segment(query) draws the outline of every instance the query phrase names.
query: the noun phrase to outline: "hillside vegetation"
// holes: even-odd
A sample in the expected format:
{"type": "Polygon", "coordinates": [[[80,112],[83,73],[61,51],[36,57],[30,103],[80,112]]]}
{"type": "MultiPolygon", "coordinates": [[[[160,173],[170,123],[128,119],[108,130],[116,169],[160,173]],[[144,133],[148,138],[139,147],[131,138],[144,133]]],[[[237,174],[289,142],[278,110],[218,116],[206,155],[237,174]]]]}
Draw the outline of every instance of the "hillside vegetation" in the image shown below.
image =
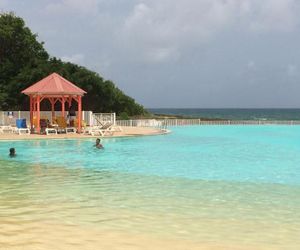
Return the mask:
{"type": "Polygon", "coordinates": [[[97,73],[75,64],[68,62],[64,62],[57,58],[50,56],[44,48],[44,43],[37,40],[37,35],[32,33],[30,29],[26,26],[23,19],[14,15],[13,13],[2,13],[0,16],[0,109],[5,110],[29,110],[28,98],[29,98],[21,93],[22,90],[52,73],[56,72],[88,92],[83,99],[83,110],[91,110],[95,112],[115,112],[123,117],[143,115],[147,113],[143,107],[136,103],[134,99],[124,94],[112,81],[106,80],[97,73]]]}

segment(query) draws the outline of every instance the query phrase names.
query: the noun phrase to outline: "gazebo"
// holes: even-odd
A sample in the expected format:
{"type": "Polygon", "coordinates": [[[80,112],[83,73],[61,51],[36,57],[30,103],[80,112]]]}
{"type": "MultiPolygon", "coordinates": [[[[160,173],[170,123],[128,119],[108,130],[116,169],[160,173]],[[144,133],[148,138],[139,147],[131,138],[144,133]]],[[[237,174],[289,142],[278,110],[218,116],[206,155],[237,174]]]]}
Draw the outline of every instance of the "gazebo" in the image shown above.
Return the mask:
{"type": "Polygon", "coordinates": [[[52,122],[55,115],[55,103],[59,101],[61,105],[62,116],[65,117],[65,105],[66,101],[70,107],[74,99],[78,104],[77,120],[78,130],[79,134],[81,131],[82,109],[82,97],[86,92],[56,73],[52,73],[52,74],[48,76],[24,90],[22,92],[30,97],[30,117],[31,129],[33,129],[33,121],[34,113],[36,116],[36,129],[37,133],[40,133],[40,104],[44,99],[48,99],[51,105],[52,117],[52,122]]]}

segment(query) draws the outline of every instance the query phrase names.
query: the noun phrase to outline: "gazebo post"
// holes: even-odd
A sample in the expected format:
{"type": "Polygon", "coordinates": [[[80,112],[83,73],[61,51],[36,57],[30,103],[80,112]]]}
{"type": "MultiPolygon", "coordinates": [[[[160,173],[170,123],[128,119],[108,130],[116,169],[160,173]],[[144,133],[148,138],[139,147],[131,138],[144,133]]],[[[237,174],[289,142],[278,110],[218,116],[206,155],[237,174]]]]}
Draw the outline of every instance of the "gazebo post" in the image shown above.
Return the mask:
{"type": "Polygon", "coordinates": [[[34,122],[34,117],[36,117],[36,97],[34,96],[32,96],[33,100],[32,106],[33,112],[32,111],[33,117],[33,124],[32,122],[34,128],[35,125],[34,122]]]}
{"type": "Polygon", "coordinates": [[[55,112],[55,102],[54,98],[50,98],[49,100],[50,100],[51,105],[51,109],[52,115],[51,120],[52,124],[54,122],[55,112]]]}
{"type": "Polygon", "coordinates": [[[37,95],[37,133],[40,133],[40,97],[41,96],[37,95]]]}
{"type": "Polygon", "coordinates": [[[33,98],[31,94],[30,97],[30,122],[31,126],[30,124],[31,128],[31,132],[33,129],[33,98]]]}
{"type": "Polygon", "coordinates": [[[82,116],[81,118],[82,114],[82,97],[80,96],[78,96],[78,113],[77,117],[78,121],[77,123],[78,125],[78,133],[81,133],[81,124],[82,116]]]}
{"type": "Polygon", "coordinates": [[[65,100],[64,95],[61,100],[62,108],[62,117],[65,118],[65,100]]]}

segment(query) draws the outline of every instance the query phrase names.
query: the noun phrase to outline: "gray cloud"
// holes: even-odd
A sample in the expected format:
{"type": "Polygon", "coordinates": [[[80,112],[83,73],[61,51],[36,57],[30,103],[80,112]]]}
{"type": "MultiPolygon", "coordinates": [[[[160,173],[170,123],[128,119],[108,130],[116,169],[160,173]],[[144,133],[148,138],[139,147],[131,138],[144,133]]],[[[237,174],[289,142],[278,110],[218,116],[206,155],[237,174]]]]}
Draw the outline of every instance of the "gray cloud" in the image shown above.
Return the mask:
{"type": "Polygon", "coordinates": [[[0,0],[0,9],[4,11],[14,11],[25,19],[27,23],[39,36],[51,54],[66,60],[84,65],[115,81],[120,88],[148,107],[253,107],[300,106],[300,100],[296,94],[300,92],[298,68],[300,64],[299,39],[299,18],[300,2],[296,0],[153,0],[109,0],[41,0],[15,1],[0,0]]]}

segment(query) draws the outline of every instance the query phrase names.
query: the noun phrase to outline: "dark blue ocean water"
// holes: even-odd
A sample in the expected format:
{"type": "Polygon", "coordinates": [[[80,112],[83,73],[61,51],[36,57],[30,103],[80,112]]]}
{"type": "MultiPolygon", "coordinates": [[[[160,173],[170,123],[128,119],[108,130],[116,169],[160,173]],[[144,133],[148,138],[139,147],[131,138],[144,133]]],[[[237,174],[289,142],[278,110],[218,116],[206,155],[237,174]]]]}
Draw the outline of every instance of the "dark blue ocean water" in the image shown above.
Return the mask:
{"type": "Polygon", "coordinates": [[[300,120],[300,109],[167,109],[164,108],[160,109],[148,109],[151,113],[158,114],[181,115],[193,118],[206,118],[219,119],[242,120],[300,120]]]}

